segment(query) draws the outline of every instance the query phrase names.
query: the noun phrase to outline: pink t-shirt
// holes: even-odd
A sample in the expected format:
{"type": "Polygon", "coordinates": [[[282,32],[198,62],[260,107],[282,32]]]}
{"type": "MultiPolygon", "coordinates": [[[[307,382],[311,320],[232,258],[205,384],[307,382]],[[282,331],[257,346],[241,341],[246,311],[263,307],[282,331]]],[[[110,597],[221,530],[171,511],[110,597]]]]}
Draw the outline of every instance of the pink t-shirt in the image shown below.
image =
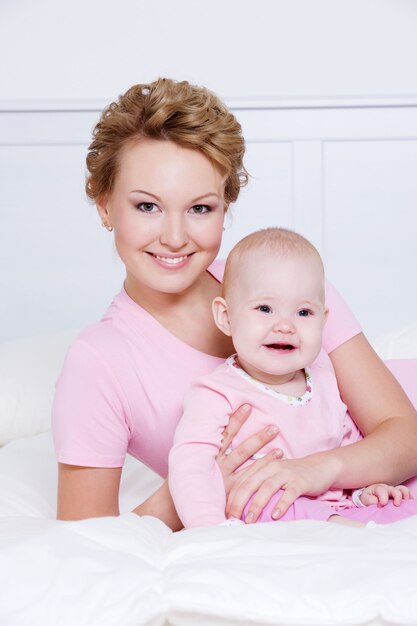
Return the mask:
{"type": "MultiPolygon", "coordinates": [[[[137,458],[163,477],[167,476],[169,451],[172,445],[175,430],[181,416],[184,394],[196,378],[214,370],[224,360],[198,351],[174,336],[146,311],[132,300],[122,288],[99,323],[86,328],[70,347],[57,383],[52,413],[52,424],[56,455],[59,462],[88,467],[122,467],[127,452],[137,458]]],[[[326,299],[330,312],[324,331],[323,348],[329,353],[361,331],[360,326],[336,290],[328,283],[326,299]]],[[[216,261],[208,270],[221,282],[225,261],[216,261]]]]}
{"type": "MultiPolygon", "coordinates": [[[[271,424],[279,427],[279,433],[273,441],[265,445],[260,452],[265,454],[279,446],[286,459],[298,458],[353,443],[363,438],[347,411],[346,406],[341,400],[334,371],[329,356],[322,350],[313,364],[306,371],[306,390],[302,397],[291,397],[277,392],[255,380],[240,368],[233,357],[193,383],[184,400],[184,412],[175,434],[174,443],[169,456],[169,486],[179,517],[186,528],[219,524],[226,521],[225,511],[226,497],[223,479],[215,459],[221,447],[222,434],[232,414],[248,399],[252,408],[250,417],[243,425],[233,442],[234,446],[271,424]]],[[[318,499],[328,503],[337,510],[354,506],[341,489],[333,488],[322,494],[318,499]]]]}

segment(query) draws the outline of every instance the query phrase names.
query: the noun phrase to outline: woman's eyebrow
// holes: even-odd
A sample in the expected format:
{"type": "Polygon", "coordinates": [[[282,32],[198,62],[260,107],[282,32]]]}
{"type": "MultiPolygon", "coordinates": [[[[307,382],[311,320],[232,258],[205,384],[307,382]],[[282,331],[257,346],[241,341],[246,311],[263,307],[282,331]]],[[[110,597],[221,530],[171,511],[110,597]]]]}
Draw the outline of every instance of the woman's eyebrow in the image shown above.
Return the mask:
{"type": "Polygon", "coordinates": [[[194,203],[205,198],[212,196],[218,199],[219,199],[219,195],[217,193],[213,192],[209,192],[195,198],[190,201],[190,203],[194,203]]]}
{"type": "Polygon", "coordinates": [[[161,198],[155,194],[152,193],[145,190],[140,189],[136,189],[134,190],[133,190],[129,193],[142,193],[144,194],[152,197],[159,201],[161,201],[161,198]]]}
{"type": "MultiPolygon", "coordinates": [[[[217,198],[215,199],[219,199],[219,195],[217,193],[213,192],[207,192],[191,200],[190,199],[190,204],[192,204],[205,198],[212,197],[210,196],[217,198]]],[[[135,189],[130,192],[131,193],[142,193],[144,194],[152,197],[161,202],[161,198],[155,194],[152,193],[145,190],[139,189],[135,189]]]]}

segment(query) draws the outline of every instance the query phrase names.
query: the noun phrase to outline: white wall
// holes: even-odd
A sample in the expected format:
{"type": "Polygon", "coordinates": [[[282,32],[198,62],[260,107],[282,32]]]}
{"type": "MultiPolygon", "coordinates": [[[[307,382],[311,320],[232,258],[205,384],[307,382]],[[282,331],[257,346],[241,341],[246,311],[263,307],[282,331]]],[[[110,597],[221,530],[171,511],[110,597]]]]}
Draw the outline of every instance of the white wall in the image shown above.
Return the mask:
{"type": "MultiPolygon", "coordinates": [[[[236,114],[242,124],[247,143],[247,165],[252,178],[232,209],[232,223],[224,234],[221,256],[225,256],[236,241],[253,230],[270,225],[281,225],[296,229],[311,239],[323,255],[328,276],[342,292],[371,338],[416,320],[417,290],[413,288],[417,263],[417,97],[414,104],[335,107],[312,105],[305,108],[246,106],[239,100],[236,114]]],[[[2,298],[0,340],[68,328],[82,327],[98,318],[120,287],[123,277],[123,268],[113,249],[113,236],[103,229],[94,208],[87,203],[83,190],[84,161],[91,130],[100,112],[80,110],[0,112],[0,203],[2,215],[0,233],[0,281],[2,298]]]]}
{"type": "Polygon", "coordinates": [[[417,0],[181,0],[0,0],[0,53],[1,65],[0,98],[111,98],[134,83],[147,81],[162,75],[190,80],[207,85],[224,97],[265,97],[368,96],[417,94],[417,0]]]}

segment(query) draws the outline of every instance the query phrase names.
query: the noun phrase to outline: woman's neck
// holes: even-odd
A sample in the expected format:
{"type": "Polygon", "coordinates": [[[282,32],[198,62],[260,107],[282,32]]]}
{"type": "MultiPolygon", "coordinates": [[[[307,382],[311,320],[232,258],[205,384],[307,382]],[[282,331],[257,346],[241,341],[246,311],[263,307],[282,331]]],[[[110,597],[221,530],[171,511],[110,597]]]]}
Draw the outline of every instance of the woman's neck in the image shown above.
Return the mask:
{"type": "Polygon", "coordinates": [[[189,289],[183,292],[174,294],[152,291],[137,285],[127,277],[125,284],[125,290],[129,297],[159,322],[166,330],[191,347],[206,354],[220,358],[226,358],[233,353],[233,345],[230,338],[223,334],[215,325],[212,313],[212,302],[215,297],[221,295],[221,285],[207,270],[189,289]]]}
{"type": "Polygon", "coordinates": [[[125,291],[132,300],[153,316],[158,318],[160,315],[169,314],[179,308],[192,307],[194,303],[199,302],[204,298],[204,280],[203,276],[186,290],[180,293],[168,293],[148,288],[146,285],[141,285],[134,281],[131,276],[127,275],[124,284],[125,291]]]}

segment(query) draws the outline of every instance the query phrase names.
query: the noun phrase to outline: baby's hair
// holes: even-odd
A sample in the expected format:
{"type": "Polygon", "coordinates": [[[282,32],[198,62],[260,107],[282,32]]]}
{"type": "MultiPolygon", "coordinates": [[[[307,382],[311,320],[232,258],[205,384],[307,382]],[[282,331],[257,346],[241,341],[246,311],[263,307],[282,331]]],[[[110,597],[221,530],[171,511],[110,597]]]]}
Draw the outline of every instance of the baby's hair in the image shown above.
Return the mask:
{"type": "Polygon", "coordinates": [[[93,132],[93,137],[86,160],[88,172],[86,183],[86,193],[91,200],[95,201],[112,190],[117,173],[122,149],[130,143],[142,139],[169,140],[183,147],[198,150],[206,156],[225,177],[225,199],[227,204],[236,201],[241,187],[247,183],[248,175],[243,163],[245,145],[240,125],[234,116],[215,94],[203,87],[193,85],[185,81],[180,82],[165,78],[160,78],[152,83],[134,85],[116,101],[105,108],[93,132]]]}
{"type": "Polygon", "coordinates": [[[242,239],[232,248],[227,258],[223,281],[223,295],[226,295],[234,280],[241,263],[247,253],[254,251],[264,250],[268,253],[272,253],[282,258],[290,256],[306,256],[314,257],[319,263],[324,275],[324,269],[322,260],[318,251],[312,243],[300,234],[288,229],[276,227],[270,227],[253,232],[242,239]]]}

